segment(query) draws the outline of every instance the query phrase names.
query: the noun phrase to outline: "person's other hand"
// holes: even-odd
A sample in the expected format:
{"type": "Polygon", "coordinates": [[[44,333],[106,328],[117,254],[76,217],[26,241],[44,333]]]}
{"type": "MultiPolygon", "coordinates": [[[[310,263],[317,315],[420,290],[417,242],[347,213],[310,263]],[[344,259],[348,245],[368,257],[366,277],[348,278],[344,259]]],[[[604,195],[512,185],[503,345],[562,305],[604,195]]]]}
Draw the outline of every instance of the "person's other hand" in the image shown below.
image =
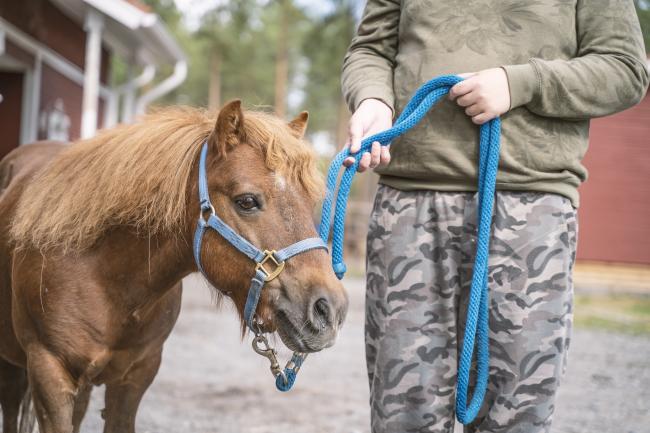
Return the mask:
{"type": "Polygon", "coordinates": [[[465,109],[465,113],[469,116],[475,124],[481,125],[507,112],[510,108],[510,95],[508,81],[505,71],[501,68],[493,68],[474,73],[458,74],[465,79],[452,87],[449,93],[449,98],[465,109]]]}
{"type": "MultiPolygon", "coordinates": [[[[356,154],[360,149],[363,138],[388,129],[392,126],[392,109],[379,99],[364,99],[350,119],[348,138],[346,145],[352,154],[356,154]]],[[[366,152],[362,155],[357,171],[362,172],[369,168],[374,168],[380,165],[387,165],[390,160],[390,154],[388,146],[381,146],[378,142],[374,142],[370,152],[366,152]]],[[[349,156],[344,162],[345,167],[353,164],[355,159],[349,156]]]]}

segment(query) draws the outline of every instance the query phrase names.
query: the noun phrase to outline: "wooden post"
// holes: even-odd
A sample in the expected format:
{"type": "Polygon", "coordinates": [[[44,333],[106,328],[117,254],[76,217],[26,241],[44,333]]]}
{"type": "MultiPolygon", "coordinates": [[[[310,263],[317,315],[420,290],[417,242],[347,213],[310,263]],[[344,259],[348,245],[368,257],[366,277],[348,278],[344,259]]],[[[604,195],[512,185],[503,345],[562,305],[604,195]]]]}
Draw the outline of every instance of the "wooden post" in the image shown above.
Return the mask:
{"type": "Polygon", "coordinates": [[[98,12],[91,9],[87,13],[85,25],[86,35],[85,62],[82,108],[81,138],[89,138],[95,134],[97,127],[98,104],[100,80],[101,52],[101,48],[103,24],[103,16],[98,12]]]}
{"type": "Polygon", "coordinates": [[[288,32],[289,22],[288,24],[289,6],[286,0],[280,1],[280,10],[281,16],[279,32],[277,44],[277,49],[275,71],[275,111],[278,116],[285,117],[286,113],[287,89],[289,66],[288,40],[289,36],[288,32]]]}
{"type": "Polygon", "coordinates": [[[208,109],[212,110],[216,110],[220,108],[221,104],[221,51],[217,46],[211,50],[209,77],[208,109]]]}

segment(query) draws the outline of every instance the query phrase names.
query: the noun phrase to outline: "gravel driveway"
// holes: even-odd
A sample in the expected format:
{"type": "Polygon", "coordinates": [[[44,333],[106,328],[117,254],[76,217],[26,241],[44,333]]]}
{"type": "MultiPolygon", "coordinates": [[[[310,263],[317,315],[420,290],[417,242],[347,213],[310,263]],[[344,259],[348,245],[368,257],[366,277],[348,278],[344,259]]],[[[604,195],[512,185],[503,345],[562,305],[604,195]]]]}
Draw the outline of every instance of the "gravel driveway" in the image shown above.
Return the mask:
{"type": "MultiPolygon", "coordinates": [[[[293,390],[285,394],[275,391],[266,360],[255,354],[250,347],[250,338],[241,343],[239,336],[239,324],[229,305],[224,305],[218,313],[211,302],[211,295],[206,285],[195,276],[186,282],[182,312],[178,324],[166,345],[160,373],[143,400],[137,421],[139,433],[368,433],[367,387],[363,350],[363,283],[358,280],[346,280],[351,302],[348,318],[336,346],[308,358],[293,390]]],[[[579,329],[574,334],[568,372],[561,391],[554,423],[553,433],[650,433],[650,338],[579,329]]],[[[102,426],[99,412],[102,406],[102,389],[96,389],[82,432],[102,432],[102,426]]],[[[283,361],[289,358],[286,351],[281,353],[283,361]]]]}

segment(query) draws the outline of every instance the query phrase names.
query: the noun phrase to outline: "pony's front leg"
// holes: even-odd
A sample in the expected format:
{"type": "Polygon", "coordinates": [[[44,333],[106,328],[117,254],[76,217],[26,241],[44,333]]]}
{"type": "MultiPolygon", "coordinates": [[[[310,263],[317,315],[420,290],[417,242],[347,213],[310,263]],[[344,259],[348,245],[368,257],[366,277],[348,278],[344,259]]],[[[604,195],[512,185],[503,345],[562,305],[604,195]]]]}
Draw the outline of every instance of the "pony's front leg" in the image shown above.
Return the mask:
{"type": "Polygon", "coordinates": [[[27,352],[27,367],[30,383],[32,387],[32,396],[39,426],[41,433],[73,433],[73,412],[77,387],[75,381],[57,357],[41,346],[32,345],[27,352]]]}
{"type": "Polygon", "coordinates": [[[20,409],[20,405],[27,388],[27,379],[24,369],[13,365],[0,358],[0,405],[2,410],[3,420],[3,433],[17,433],[18,425],[18,417],[20,409]]]}
{"type": "Polygon", "coordinates": [[[79,433],[80,429],[81,423],[86,413],[88,407],[91,394],[93,386],[89,384],[82,386],[80,386],[76,396],[75,401],[73,413],[73,433],[79,433]]]}
{"type": "Polygon", "coordinates": [[[160,351],[152,355],[148,355],[141,361],[135,364],[121,380],[114,382],[106,383],[105,406],[103,413],[105,421],[104,433],[135,433],[135,421],[138,408],[143,395],[156,376],[161,362],[162,347],[160,351]]]}

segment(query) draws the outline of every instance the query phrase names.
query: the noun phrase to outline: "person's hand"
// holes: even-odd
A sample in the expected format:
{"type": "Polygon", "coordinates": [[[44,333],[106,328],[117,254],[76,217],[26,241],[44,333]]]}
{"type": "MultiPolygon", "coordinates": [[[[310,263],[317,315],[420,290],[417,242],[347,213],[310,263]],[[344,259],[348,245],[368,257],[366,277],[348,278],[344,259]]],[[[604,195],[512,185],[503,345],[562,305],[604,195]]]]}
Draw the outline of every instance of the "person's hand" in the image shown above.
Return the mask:
{"type": "MultiPolygon", "coordinates": [[[[392,125],[392,110],[383,102],[377,99],[364,99],[350,119],[349,126],[348,140],[346,146],[350,148],[350,152],[355,155],[360,149],[362,139],[366,137],[390,128],[392,125]]],[[[362,172],[369,168],[374,168],[380,165],[387,165],[390,160],[390,155],[388,146],[381,146],[378,142],[374,142],[370,152],[366,152],[362,155],[357,171],[362,172]]],[[[355,159],[349,156],[344,162],[345,167],[353,164],[355,159]]]]}
{"type": "Polygon", "coordinates": [[[449,98],[456,101],[461,107],[465,107],[465,111],[475,124],[481,125],[507,112],[510,108],[510,95],[508,81],[505,71],[501,68],[493,68],[474,73],[458,74],[465,79],[452,87],[449,93],[449,98]]]}

